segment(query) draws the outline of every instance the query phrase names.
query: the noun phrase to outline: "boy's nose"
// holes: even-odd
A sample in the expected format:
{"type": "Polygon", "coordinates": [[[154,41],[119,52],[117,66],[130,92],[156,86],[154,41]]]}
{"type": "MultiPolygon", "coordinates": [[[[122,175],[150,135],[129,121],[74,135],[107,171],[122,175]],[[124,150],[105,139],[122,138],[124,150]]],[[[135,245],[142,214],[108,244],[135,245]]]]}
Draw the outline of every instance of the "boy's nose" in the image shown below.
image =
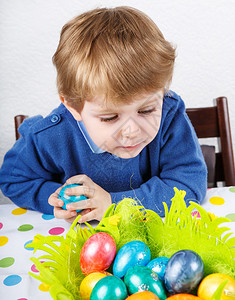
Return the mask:
{"type": "Polygon", "coordinates": [[[122,126],[121,131],[122,137],[127,138],[133,138],[140,134],[141,130],[139,125],[134,119],[130,119],[122,126]]]}

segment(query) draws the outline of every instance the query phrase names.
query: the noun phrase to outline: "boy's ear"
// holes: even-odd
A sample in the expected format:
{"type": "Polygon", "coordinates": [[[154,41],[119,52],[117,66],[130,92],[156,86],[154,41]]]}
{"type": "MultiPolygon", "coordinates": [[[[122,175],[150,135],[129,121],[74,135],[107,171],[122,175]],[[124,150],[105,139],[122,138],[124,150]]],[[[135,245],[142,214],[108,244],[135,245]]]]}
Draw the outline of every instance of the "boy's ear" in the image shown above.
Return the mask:
{"type": "Polygon", "coordinates": [[[80,113],[69,104],[63,96],[60,96],[60,99],[61,101],[64,105],[70,112],[73,116],[75,120],[80,121],[82,120],[80,113]]]}

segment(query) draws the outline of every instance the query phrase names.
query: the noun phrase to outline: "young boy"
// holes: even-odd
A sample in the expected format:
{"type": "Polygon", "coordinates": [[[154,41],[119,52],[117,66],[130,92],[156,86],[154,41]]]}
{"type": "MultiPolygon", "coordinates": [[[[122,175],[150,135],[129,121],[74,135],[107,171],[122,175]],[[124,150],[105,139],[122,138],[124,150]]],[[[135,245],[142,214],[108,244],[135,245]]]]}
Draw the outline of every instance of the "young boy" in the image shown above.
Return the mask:
{"type": "Polygon", "coordinates": [[[131,7],[119,7],[110,9],[102,8],[87,12],[70,21],[63,27],[59,44],[53,60],[57,70],[57,80],[58,90],[62,104],[45,118],[38,116],[25,120],[20,129],[21,137],[6,155],[0,174],[0,182],[3,193],[19,206],[49,214],[54,213],[56,218],[63,218],[70,222],[77,216],[76,209],[82,209],[80,223],[94,219],[100,220],[111,203],[117,203],[125,197],[138,198],[144,206],[157,212],[160,216],[164,215],[163,201],[169,206],[174,193],[173,186],[186,191],[186,202],[193,201],[201,202],[205,195],[207,184],[207,171],[196,135],[185,111],[184,103],[179,96],[168,90],[172,77],[175,58],[175,49],[164,38],[157,26],[143,13],[131,7]],[[67,195],[85,195],[88,199],[67,205],[67,210],[62,209],[63,201],[58,198],[59,190],[66,184],[79,183],[80,186],[67,189],[67,195]]]}

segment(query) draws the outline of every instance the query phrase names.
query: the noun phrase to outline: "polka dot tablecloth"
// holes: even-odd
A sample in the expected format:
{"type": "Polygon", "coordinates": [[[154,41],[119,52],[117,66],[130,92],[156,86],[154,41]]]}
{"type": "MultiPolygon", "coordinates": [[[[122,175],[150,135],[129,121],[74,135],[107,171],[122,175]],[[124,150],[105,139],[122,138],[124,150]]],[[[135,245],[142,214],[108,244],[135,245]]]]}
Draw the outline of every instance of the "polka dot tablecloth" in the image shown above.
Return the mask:
{"type": "MultiPolygon", "coordinates": [[[[63,220],[58,220],[50,215],[44,215],[40,213],[19,208],[13,204],[7,205],[0,205],[0,300],[45,300],[52,299],[48,291],[50,287],[31,277],[28,273],[30,271],[36,274],[39,273],[30,259],[33,255],[33,249],[25,247],[31,242],[36,234],[49,235],[66,235],[71,225],[63,220]]],[[[207,194],[202,204],[205,209],[213,215],[217,216],[226,217],[232,221],[225,225],[230,228],[233,233],[235,232],[235,187],[218,188],[208,189],[207,194]]],[[[35,256],[43,254],[38,251],[35,256]]]]}
{"type": "Polygon", "coordinates": [[[203,208],[212,214],[219,217],[224,217],[228,218],[231,222],[225,224],[230,228],[231,228],[232,232],[235,233],[235,187],[222,187],[220,188],[216,188],[208,189],[206,196],[201,205],[203,208]]]}
{"type": "Polygon", "coordinates": [[[40,213],[20,208],[12,204],[0,205],[0,300],[25,300],[44,299],[42,300],[52,299],[48,290],[48,286],[33,278],[27,273],[30,271],[36,274],[39,273],[30,259],[33,255],[33,248],[26,248],[26,245],[31,242],[36,234],[49,235],[66,235],[71,225],[65,221],[56,219],[51,215],[44,215],[40,213]]]}

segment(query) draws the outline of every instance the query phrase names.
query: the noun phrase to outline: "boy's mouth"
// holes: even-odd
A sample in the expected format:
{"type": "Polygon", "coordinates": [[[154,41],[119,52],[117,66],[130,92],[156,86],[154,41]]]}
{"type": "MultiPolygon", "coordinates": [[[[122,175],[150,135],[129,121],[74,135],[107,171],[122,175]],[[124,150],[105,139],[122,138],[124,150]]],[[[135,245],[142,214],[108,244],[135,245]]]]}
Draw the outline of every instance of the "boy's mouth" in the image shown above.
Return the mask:
{"type": "Polygon", "coordinates": [[[120,148],[131,151],[132,150],[134,150],[140,147],[143,143],[144,142],[140,142],[140,143],[132,145],[126,146],[121,146],[120,148]]]}

